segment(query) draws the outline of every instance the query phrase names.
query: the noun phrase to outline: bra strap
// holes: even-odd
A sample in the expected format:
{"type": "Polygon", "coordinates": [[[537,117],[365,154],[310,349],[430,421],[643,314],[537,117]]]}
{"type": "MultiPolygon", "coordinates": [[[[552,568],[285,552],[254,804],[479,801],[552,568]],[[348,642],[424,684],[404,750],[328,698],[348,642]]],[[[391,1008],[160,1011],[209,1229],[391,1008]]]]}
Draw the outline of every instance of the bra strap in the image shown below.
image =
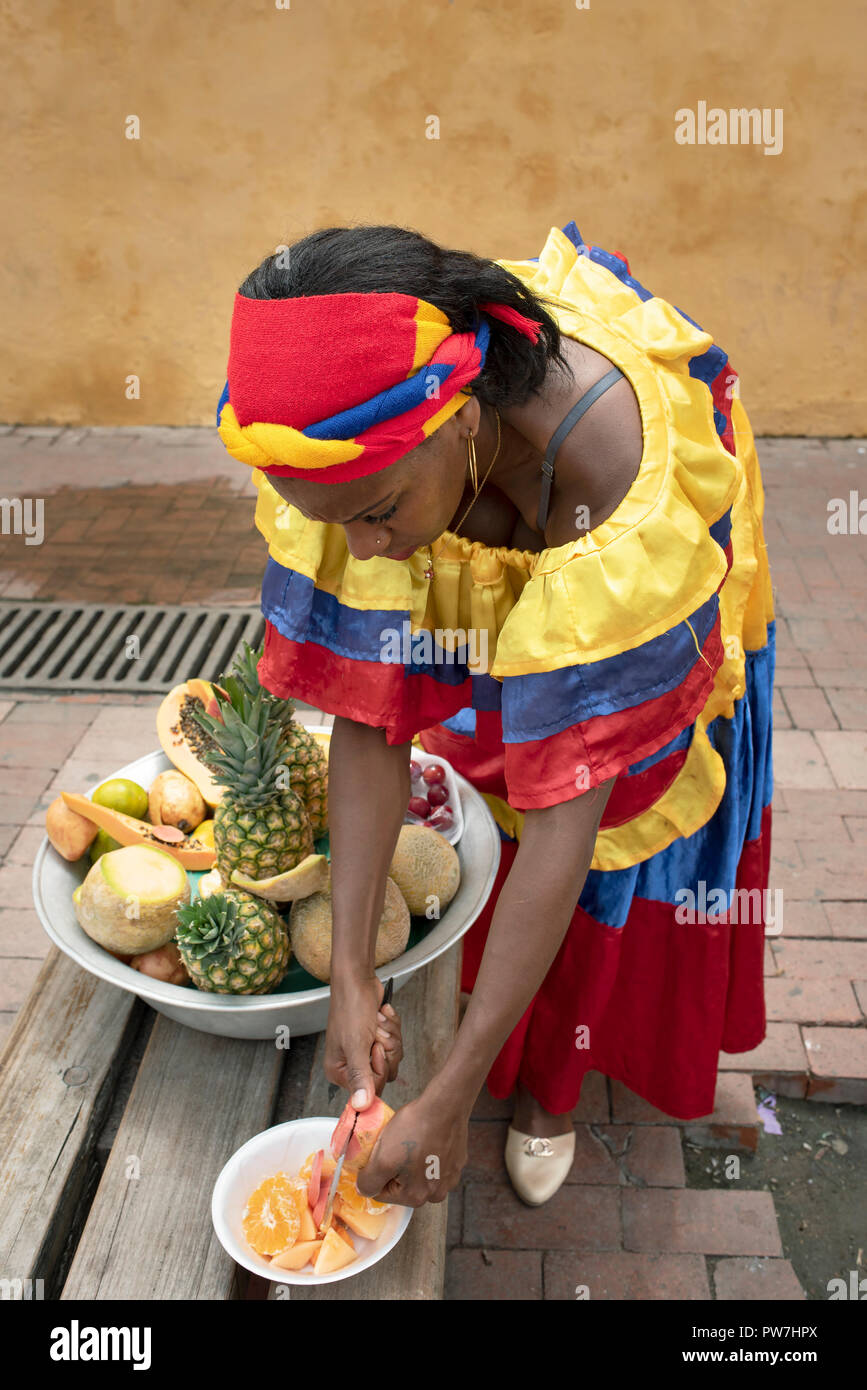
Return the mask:
{"type": "Polygon", "coordinates": [[[613,367],[583,395],[570,410],[553,435],[548,445],[542,467],[542,487],[537,519],[537,529],[543,532],[546,523],[554,470],[554,461],[561,443],[589,407],[608,389],[624,376],[618,367],[613,367]]]}

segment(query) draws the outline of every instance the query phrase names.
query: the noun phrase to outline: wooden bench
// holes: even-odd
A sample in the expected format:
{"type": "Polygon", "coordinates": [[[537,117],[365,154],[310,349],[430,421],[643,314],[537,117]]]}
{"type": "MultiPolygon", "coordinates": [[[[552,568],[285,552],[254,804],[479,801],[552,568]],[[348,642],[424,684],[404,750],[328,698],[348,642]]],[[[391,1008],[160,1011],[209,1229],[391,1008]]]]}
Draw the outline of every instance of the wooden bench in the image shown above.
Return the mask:
{"type": "MultiPolygon", "coordinates": [[[[27,1281],[46,1299],[230,1300],[272,1297],[337,1300],[441,1299],[444,1279],[447,1202],[419,1208],[396,1249],[369,1271],[335,1284],[302,1289],[271,1285],[236,1266],[216,1239],[209,1210],[213,1185],[228,1157],[255,1133],[301,1115],[337,1115],[347,1096],[340,1091],[329,1105],[322,1063],[324,1035],[297,1038],[283,1051],[272,1042],[225,1039],[186,1028],[155,1012],[135,996],[96,979],[53,948],[14,1027],[0,1061],[0,1276],[27,1281]]],[[[445,1059],[457,1028],[460,948],[455,946],[412,977],[394,998],[402,1020],[406,1053],[398,1081],[386,1088],[385,1097],[395,1109],[418,1094],[445,1059]]]]}

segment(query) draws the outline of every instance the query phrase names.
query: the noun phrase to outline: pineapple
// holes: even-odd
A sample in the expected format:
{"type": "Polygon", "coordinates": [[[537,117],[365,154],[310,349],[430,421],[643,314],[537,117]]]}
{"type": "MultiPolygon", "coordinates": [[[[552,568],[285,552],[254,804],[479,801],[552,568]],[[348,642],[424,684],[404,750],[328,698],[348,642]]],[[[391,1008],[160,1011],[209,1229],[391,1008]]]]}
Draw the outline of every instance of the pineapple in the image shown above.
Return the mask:
{"type": "Polygon", "coordinates": [[[194,984],[201,990],[226,994],[261,994],[269,991],[283,979],[289,966],[291,951],[286,924],[269,904],[241,890],[231,889],[178,908],[176,938],[179,953],[194,984]]]}
{"type": "Polygon", "coordinates": [[[229,699],[218,694],[222,719],[215,718],[198,708],[192,714],[213,739],[218,749],[203,750],[201,757],[226,789],[214,814],[214,842],[217,867],[224,882],[229,882],[235,869],[256,880],[281,874],[295,868],[313,849],[313,832],[303,801],[291,785],[291,770],[286,767],[282,726],[260,694],[252,699],[244,690],[233,690],[229,699]]]}
{"type": "Polygon", "coordinates": [[[260,694],[275,718],[282,724],[284,739],[281,756],[290,769],[292,785],[304,801],[315,838],[319,838],[327,830],[328,790],[328,760],[326,752],[311,733],[294,718],[295,706],[291,700],[280,700],[265,689],[258,680],[257,667],[264,651],[264,640],[255,653],[246,640],[234,660],[232,674],[218,681],[233,695],[243,690],[252,698],[260,694]]]}

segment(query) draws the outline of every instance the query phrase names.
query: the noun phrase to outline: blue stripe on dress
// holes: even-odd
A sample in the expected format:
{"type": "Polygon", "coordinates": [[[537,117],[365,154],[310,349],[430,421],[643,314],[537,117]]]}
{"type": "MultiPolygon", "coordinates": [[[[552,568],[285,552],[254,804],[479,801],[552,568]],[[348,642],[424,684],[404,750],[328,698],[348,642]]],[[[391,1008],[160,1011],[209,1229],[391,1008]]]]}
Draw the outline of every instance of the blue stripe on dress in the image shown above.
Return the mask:
{"type": "MultiPolygon", "coordinates": [[[[712,394],[713,383],[730,359],[719,345],[714,343],[703,353],[691,358],[689,364],[690,375],[704,383],[712,394]]],[[[589,258],[617,277],[624,285],[633,290],[643,303],[655,295],[633,277],[622,260],[617,256],[598,247],[593,247],[589,252],[589,258]]],[[[572,219],[562,230],[577,249],[587,252],[587,248],[575,223],[572,219]]],[[[714,422],[720,437],[726,432],[729,422],[713,403],[714,422]]],[[[672,306],[684,319],[701,332],[705,332],[698,323],[677,306],[672,306]]]]}
{"type": "Polygon", "coordinates": [[[690,628],[685,621],[634,649],[598,661],[573,665],[552,671],[504,678],[502,699],[503,741],[517,743],[549,737],[591,717],[610,715],[670,692],[683,682],[700,657],[695,644],[702,648],[716,621],[720,601],[715,593],[689,617],[690,628]]]}
{"type": "Polygon", "coordinates": [[[728,895],[735,889],[738,866],[745,844],[759,837],[762,809],[772,801],[772,697],[775,654],[775,623],[768,624],[768,645],[747,653],[745,665],[746,692],[735,704],[733,718],[720,715],[707,727],[710,741],[723,760],[727,779],[723,797],[713,817],[693,835],[675,840],[667,849],[628,869],[613,871],[589,870],[578,904],[595,918],[617,929],[625,923],[634,897],[675,905],[683,899],[675,895],[687,889],[701,898],[700,882],[704,882],[706,897],[721,887],[728,895]]]}

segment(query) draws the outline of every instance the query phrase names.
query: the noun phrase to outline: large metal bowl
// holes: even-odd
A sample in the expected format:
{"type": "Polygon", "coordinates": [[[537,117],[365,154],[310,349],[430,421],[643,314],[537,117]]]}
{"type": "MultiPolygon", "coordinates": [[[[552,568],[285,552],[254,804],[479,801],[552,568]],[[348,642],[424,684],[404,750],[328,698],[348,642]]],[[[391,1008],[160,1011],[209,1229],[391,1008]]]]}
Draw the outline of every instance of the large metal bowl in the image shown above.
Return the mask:
{"type": "MultiPolygon", "coordinates": [[[[104,980],[136,994],[173,1020],[201,1031],[231,1037],[254,1039],[275,1038],[278,1026],[287,1026],[291,1037],[325,1030],[331,993],[327,985],[285,993],[251,996],[218,995],[154,980],[115,959],[83,932],[76,918],[71,895],[91,867],[88,858],[68,863],[45,838],[37,853],[33,873],[33,895],[37,913],[50,939],[81,967],[104,980]]],[[[455,847],[460,860],[461,882],[457,893],[425,938],[377,972],[383,980],[393,975],[396,991],[416,972],[457,942],[479,916],[489,896],[499,864],[501,844],[498,827],[485,800],[467,780],[456,773],[464,819],[463,835],[455,847]]],[[[162,772],[174,766],[161,750],[147,755],[109,775],[113,777],[128,777],[146,787],[162,772]]],[[[330,736],[330,729],[311,729],[330,736]]]]}

